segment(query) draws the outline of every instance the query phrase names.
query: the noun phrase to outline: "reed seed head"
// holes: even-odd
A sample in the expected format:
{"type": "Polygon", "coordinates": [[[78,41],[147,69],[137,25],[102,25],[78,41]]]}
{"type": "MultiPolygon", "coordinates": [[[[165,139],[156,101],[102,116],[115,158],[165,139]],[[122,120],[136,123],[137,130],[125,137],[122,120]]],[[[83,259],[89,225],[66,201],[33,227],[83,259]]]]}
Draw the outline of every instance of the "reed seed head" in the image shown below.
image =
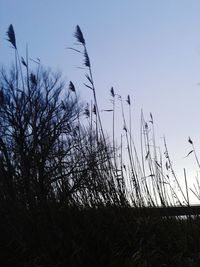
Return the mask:
{"type": "Polygon", "coordinates": [[[7,32],[8,39],[7,40],[12,44],[15,49],[17,49],[16,45],[16,41],[14,29],[12,24],[10,24],[10,25],[7,32]]]}

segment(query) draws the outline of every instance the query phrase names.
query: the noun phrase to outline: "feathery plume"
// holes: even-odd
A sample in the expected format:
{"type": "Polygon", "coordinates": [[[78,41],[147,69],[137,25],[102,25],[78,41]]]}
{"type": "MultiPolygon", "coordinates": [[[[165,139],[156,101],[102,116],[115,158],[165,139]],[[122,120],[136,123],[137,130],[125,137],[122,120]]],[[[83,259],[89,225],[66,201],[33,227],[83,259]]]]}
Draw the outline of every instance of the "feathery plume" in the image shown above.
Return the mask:
{"type": "Polygon", "coordinates": [[[128,94],[126,102],[127,102],[129,106],[130,104],[130,96],[128,94]]]}
{"type": "Polygon", "coordinates": [[[73,91],[71,92],[76,92],[74,84],[73,85],[72,81],[70,81],[69,86],[69,90],[73,91]]]}
{"type": "Polygon", "coordinates": [[[113,87],[111,87],[110,92],[112,97],[114,97],[115,96],[113,87]]]}
{"type": "Polygon", "coordinates": [[[36,77],[32,72],[30,75],[30,80],[33,85],[37,85],[37,81],[36,77]]]}
{"type": "Polygon", "coordinates": [[[96,106],[94,104],[93,109],[94,110],[92,110],[95,115],[96,115],[96,106]]]}
{"type": "Polygon", "coordinates": [[[78,24],[76,27],[76,31],[74,35],[78,42],[79,42],[84,45],[85,45],[85,40],[82,32],[78,24]]]}
{"type": "Polygon", "coordinates": [[[7,40],[12,44],[15,49],[17,49],[16,45],[16,41],[14,29],[12,24],[10,24],[10,25],[7,32],[8,39],[7,40]]]}
{"type": "Polygon", "coordinates": [[[188,141],[189,143],[193,145],[193,142],[189,136],[188,141]]]}

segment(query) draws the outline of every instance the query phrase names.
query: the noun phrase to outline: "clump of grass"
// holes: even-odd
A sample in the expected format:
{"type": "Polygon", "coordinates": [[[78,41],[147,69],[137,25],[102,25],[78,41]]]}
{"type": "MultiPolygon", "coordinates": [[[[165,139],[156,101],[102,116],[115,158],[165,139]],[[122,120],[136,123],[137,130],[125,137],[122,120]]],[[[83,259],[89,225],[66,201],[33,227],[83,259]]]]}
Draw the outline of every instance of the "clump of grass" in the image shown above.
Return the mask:
{"type": "MultiPolygon", "coordinates": [[[[164,140],[164,146],[165,150],[163,158],[156,144],[153,117],[151,113],[149,122],[147,123],[142,112],[141,117],[141,140],[140,138],[141,153],[139,153],[133,137],[132,130],[131,102],[130,95],[127,96],[126,103],[128,107],[128,119],[126,118],[124,110],[124,102],[119,94],[115,94],[113,86],[110,91],[112,98],[112,109],[108,110],[105,110],[113,113],[112,125],[113,125],[112,138],[112,149],[108,154],[105,150],[104,152],[108,160],[108,168],[110,177],[112,177],[113,191],[120,192],[130,205],[137,206],[169,206],[177,204],[179,205],[183,205],[188,202],[187,191],[186,195],[184,192],[175,173],[168,151],[165,139],[164,140]],[[125,135],[125,145],[127,148],[127,156],[121,157],[125,150],[123,142],[121,142],[120,149],[122,152],[120,158],[117,157],[117,152],[119,148],[116,147],[115,135],[115,110],[118,100],[120,102],[122,118],[124,126],[123,128],[125,135]],[[128,165],[123,159],[128,157],[128,165]],[[164,159],[166,163],[162,163],[164,159]],[[119,185],[117,189],[117,184],[119,185]]],[[[93,80],[91,62],[87,49],[84,36],[79,26],[76,26],[75,36],[78,42],[83,48],[84,65],[88,70],[88,74],[85,75],[89,84],[85,84],[86,87],[92,90],[94,104],[96,111],[96,118],[95,125],[92,125],[93,120],[90,121],[90,128],[96,129],[96,135],[101,137],[106,147],[105,131],[103,127],[99,111],[95,85],[93,80]]]]}

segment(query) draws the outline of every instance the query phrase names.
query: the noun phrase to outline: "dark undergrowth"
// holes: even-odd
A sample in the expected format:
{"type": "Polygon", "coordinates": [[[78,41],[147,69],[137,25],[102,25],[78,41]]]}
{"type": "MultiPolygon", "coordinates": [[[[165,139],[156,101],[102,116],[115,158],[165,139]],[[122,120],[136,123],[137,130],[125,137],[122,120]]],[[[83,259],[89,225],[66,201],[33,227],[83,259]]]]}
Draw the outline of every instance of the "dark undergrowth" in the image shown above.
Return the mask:
{"type": "Polygon", "coordinates": [[[184,219],[149,217],[135,217],[131,212],[130,208],[104,207],[84,209],[70,208],[61,208],[59,205],[54,207],[45,207],[45,211],[41,209],[30,212],[26,212],[19,207],[7,203],[6,206],[0,208],[4,215],[1,219],[1,266],[48,266],[138,266],[200,266],[200,218],[184,219]]]}

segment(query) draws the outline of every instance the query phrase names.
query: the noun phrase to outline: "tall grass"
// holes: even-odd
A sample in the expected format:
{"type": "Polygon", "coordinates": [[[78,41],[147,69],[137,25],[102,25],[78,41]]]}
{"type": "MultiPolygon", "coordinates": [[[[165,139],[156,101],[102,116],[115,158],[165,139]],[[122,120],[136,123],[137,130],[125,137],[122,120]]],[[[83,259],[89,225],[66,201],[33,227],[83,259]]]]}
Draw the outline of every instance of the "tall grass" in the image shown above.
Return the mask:
{"type": "MultiPolygon", "coordinates": [[[[112,109],[104,111],[113,113],[112,123],[113,127],[112,132],[112,142],[108,145],[113,147],[108,154],[105,149],[104,153],[107,158],[108,169],[112,178],[113,188],[113,192],[123,195],[129,205],[138,207],[145,206],[160,206],[183,205],[188,204],[188,187],[186,182],[186,188],[183,189],[172,165],[165,139],[163,143],[165,151],[162,156],[159,148],[156,143],[153,117],[151,113],[149,123],[145,119],[143,113],[141,113],[141,118],[140,143],[141,151],[139,152],[138,147],[135,143],[132,128],[131,105],[130,95],[128,95],[124,104],[122,97],[114,92],[113,86],[110,91],[112,98],[112,109]],[[118,104],[120,105],[123,124],[123,128],[125,137],[125,143],[122,141],[120,147],[116,147],[115,118],[115,111],[118,104]],[[128,107],[128,117],[125,117],[124,106],[128,107]],[[118,150],[124,151],[118,157],[118,150]]],[[[84,64],[88,72],[85,76],[88,83],[84,85],[91,90],[93,94],[93,101],[96,112],[96,118],[95,125],[90,127],[96,129],[96,138],[101,137],[106,147],[107,147],[105,131],[103,127],[98,105],[96,90],[92,72],[91,62],[84,37],[79,26],[77,26],[75,34],[76,39],[83,49],[82,53],[84,60],[84,64]]],[[[90,123],[92,124],[93,120],[91,119],[90,123]]],[[[197,162],[198,164],[198,158],[196,157],[197,162]]]]}

